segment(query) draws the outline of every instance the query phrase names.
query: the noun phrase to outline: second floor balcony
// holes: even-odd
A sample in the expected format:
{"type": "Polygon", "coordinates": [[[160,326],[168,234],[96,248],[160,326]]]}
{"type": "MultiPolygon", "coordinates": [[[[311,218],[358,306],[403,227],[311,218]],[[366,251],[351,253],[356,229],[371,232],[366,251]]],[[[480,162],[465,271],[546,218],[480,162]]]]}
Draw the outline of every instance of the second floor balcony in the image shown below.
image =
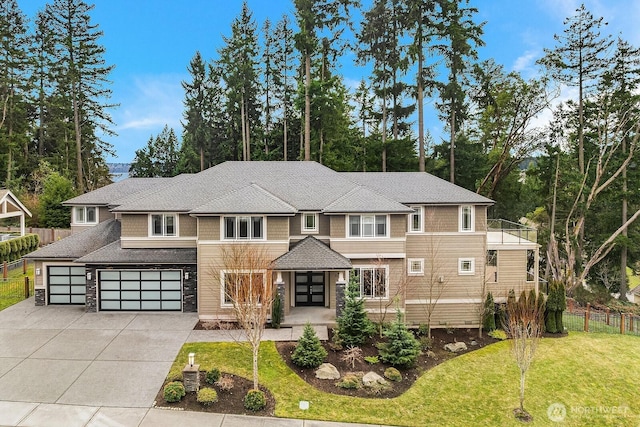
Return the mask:
{"type": "Polygon", "coordinates": [[[504,244],[511,245],[528,244],[528,245],[537,243],[537,229],[517,223],[502,219],[488,219],[487,239],[489,244],[504,244]]]}

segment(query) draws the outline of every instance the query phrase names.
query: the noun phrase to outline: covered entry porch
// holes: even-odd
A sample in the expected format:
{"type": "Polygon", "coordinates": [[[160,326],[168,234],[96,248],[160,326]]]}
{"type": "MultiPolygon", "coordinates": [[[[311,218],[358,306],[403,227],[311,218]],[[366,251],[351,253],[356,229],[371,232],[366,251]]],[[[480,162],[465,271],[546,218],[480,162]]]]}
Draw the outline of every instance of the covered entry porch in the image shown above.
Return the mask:
{"type": "Polygon", "coordinates": [[[335,324],[336,313],[341,309],[346,283],[347,272],[351,269],[351,262],[345,257],[329,248],[326,244],[310,235],[296,244],[287,252],[274,261],[274,271],[278,274],[275,283],[281,303],[283,315],[282,325],[297,325],[304,324],[308,321],[313,324],[335,324]]]}

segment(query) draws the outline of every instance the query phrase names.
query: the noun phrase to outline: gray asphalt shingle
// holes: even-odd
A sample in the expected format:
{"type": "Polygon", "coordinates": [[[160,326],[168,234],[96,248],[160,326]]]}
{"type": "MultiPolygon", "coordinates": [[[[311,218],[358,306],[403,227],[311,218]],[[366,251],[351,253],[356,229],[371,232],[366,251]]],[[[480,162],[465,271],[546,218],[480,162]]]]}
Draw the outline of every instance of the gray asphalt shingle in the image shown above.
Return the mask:
{"type": "Polygon", "coordinates": [[[292,249],[275,260],[274,265],[274,270],[293,271],[298,270],[315,271],[338,270],[345,270],[353,268],[351,262],[346,258],[332,249],[328,246],[312,236],[308,236],[296,244],[292,249]]]}
{"type": "Polygon", "coordinates": [[[122,249],[119,240],[78,258],[75,262],[86,264],[197,264],[197,250],[194,248],[142,249],[135,248],[127,249],[122,249]]]}

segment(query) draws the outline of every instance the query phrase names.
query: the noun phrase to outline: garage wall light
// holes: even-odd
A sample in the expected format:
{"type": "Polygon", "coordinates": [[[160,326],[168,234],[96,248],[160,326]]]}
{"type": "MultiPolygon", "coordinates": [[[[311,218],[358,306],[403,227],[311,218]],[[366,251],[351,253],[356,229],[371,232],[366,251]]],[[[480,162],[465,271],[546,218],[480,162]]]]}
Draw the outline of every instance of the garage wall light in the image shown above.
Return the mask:
{"type": "Polygon", "coordinates": [[[40,276],[41,274],[41,270],[40,268],[36,268],[35,271],[36,276],[40,276]]]}
{"type": "Polygon", "coordinates": [[[185,272],[184,274],[184,278],[185,280],[189,280],[189,272],[185,272]]]}
{"type": "Polygon", "coordinates": [[[91,280],[92,278],[92,274],[91,272],[87,272],[86,275],[87,280],[91,280]]]}

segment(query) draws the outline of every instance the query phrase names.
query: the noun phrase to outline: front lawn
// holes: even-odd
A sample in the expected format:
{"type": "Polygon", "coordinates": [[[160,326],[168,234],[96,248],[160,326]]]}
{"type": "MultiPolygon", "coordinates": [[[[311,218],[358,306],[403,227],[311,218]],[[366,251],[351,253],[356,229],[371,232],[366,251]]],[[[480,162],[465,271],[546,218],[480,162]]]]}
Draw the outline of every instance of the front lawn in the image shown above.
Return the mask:
{"type": "MultiPolygon", "coordinates": [[[[261,345],[260,364],[260,382],[271,391],[276,400],[276,416],[282,417],[378,424],[418,426],[522,425],[513,418],[512,410],[518,405],[518,374],[511,357],[508,342],[501,342],[455,358],[427,371],[404,395],[391,399],[366,399],[335,395],[321,392],[306,383],[285,365],[272,342],[266,342],[261,345]],[[299,410],[299,400],[310,401],[309,410],[299,410]]],[[[640,339],[636,337],[598,334],[572,333],[566,338],[543,338],[533,366],[529,372],[525,407],[534,417],[533,425],[559,425],[548,418],[547,409],[556,402],[565,406],[566,416],[562,425],[571,426],[596,425],[639,425],[640,403],[637,398],[640,381],[640,370],[637,363],[640,352],[640,339]]],[[[236,343],[190,343],[184,345],[172,367],[169,377],[179,375],[187,361],[188,353],[194,352],[201,371],[216,367],[223,371],[251,378],[251,357],[248,348],[236,343]]]]}
{"type": "Polygon", "coordinates": [[[29,277],[31,282],[30,287],[31,292],[33,292],[34,282],[34,268],[33,263],[30,263],[27,270],[27,275],[23,274],[22,268],[15,269],[8,272],[7,281],[2,280],[2,276],[0,273],[0,310],[4,309],[23,300],[24,300],[24,277],[29,277]]]}

